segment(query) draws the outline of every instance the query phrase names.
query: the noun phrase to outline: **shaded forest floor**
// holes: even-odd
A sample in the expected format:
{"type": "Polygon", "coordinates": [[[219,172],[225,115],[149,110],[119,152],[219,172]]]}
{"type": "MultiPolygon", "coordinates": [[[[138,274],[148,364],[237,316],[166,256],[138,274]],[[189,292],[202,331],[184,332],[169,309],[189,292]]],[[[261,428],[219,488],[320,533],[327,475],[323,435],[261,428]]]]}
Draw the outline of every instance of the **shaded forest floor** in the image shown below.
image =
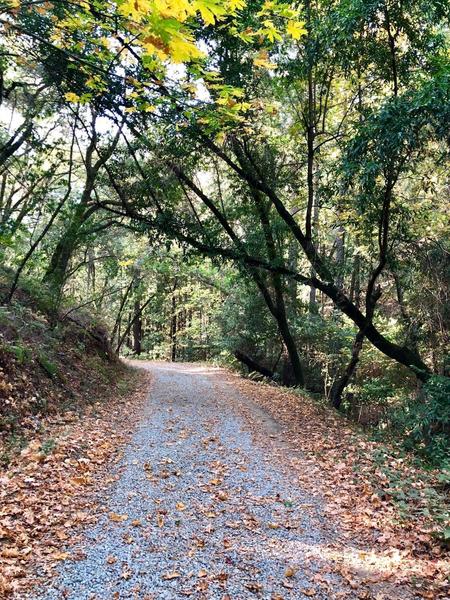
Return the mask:
{"type": "MultiPolygon", "coordinates": [[[[21,453],[16,455],[1,475],[0,510],[0,593],[18,598],[37,598],[36,590],[44,592],[55,573],[69,571],[85,561],[86,535],[105,517],[113,527],[128,526],[133,531],[121,531],[121,542],[133,553],[137,529],[145,544],[174,534],[174,548],[179,542],[184,519],[200,519],[198,526],[206,529],[196,547],[186,550],[186,570],[165,569],[161,580],[166,587],[173,581],[174,590],[199,598],[242,598],[246,597],[279,598],[445,598],[449,592],[445,571],[448,566],[444,550],[433,534],[435,522],[426,511],[439,511],[441,496],[435,493],[433,473],[425,474],[346,424],[336,413],[294,393],[264,384],[252,383],[220,369],[200,369],[201,375],[188,372],[184,383],[167,377],[154,398],[154,387],[148,400],[149,372],[123,370],[120,382],[78,414],[71,411],[49,415],[21,453]],[[261,529],[252,507],[257,496],[262,504],[271,499],[277,507],[301,508],[296,527],[273,514],[270,520],[264,513],[265,529],[287,548],[287,556],[277,568],[279,589],[267,596],[268,583],[263,574],[247,572],[245,591],[226,592],[226,571],[220,583],[206,567],[191,561],[213,532],[215,520],[226,514],[226,504],[230,502],[227,520],[237,525],[226,529],[225,539],[231,552],[243,529],[260,541],[261,529]],[[171,448],[190,443],[194,424],[183,421],[193,418],[205,398],[216,406],[204,408],[206,426],[216,428],[218,418],[224,419],[222,426],[208,436],[202,434],[196,442],[205,452],[211,444],[217,455],[204,458],[221,472],[207,483],[204,511],[190,506],[189,499],[198,486],[193,477],[178,490],[180,474],[172,478],[171,448]],[[147,511],[153,518],[143,526],[142,518],[128,519],[126,506],[112,510],[108,503],[121,488],[127,469],[135,469],[160,490],[152,501],[177,495],[178,507],[153,506],[147,511]],[[270,491],[254,491],[255,479],[259,487],[267,474],[251,473],[250,482],[239,482],[230,487],[228,477],[246,469],[247,457],[226,467],[228,453],[227,440],[213,440],[232,424],[235,447],[242,441],[250,456],[263,456],[270,464],[268,480],[272,481],[270,491]],[[163,425],[166,467],[153,465],[153,430],[167,409],[178,407],[183,412],[163,425]],[[145,428],[145,461],[130,456],[130,440],[145,428]],[[309,552],[300,552],[293,542],[309,546],[309,552]],[[303,496],[291,507],[290,494],[303,496]],[[216,583],[223,592],[219,597],[211,591],[216,583]],[[274,498],[274,485],[282,490],[281,498],[274,498]],[[205,387],[214,381],[214,396],[205,387]],[[298,526],[303,517],[311,524],[298,526]],[[321,542],[309,543],[315,534],[321,542]],[[26,593],[39,580],[34,592],[26,593]],[[195,571],[186,572],[191,562],[195,571]],[[173,531],[163,529],[170,523],[173,531]]],[[[133,570],[110,553],[105,561],[117,570],[118,595],[105,597],[123,598],[133,588],[133,570]]],[[[135,598],[160,598],[164,595],[146,595],[136,587],[135,598]]],[[[195,472],[198,448],[193,448],[191,467],[195,472]]],[[[173,365],[177,371],[188,367],[173,365]]]]}

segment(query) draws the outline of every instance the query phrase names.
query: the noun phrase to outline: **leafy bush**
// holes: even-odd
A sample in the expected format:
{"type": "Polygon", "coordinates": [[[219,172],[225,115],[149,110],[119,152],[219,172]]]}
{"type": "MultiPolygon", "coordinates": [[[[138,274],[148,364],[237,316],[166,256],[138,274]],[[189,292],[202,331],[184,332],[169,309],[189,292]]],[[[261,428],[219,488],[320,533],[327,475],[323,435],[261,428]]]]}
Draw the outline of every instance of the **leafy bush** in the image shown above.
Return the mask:
{"type": "Polygon", "coordinates": [[[420,397],[408,402],[394,413],[392,420],[392,427],[402,433],[405,448],[422,454],[433,464],[450,467],[450,378],[434,375],[427,382],[420,397]]]}
{"type": "Polygon", "coordinates": [[[52,362],[50,361],[46,355],[41,352],[38,356],[38,361],[40,365],[44,370],[50,378],[54,378],[57,374],[58,370],[57,366],[52,362]]]}
{"type": "Polygon", "coordinates": [[[23,364],[29,360],[31,356],[29,349],[24,346],[19,344],[13,345],[5,345],[5,350],[10,353],[15,357],[19,364],[23,364]]]}

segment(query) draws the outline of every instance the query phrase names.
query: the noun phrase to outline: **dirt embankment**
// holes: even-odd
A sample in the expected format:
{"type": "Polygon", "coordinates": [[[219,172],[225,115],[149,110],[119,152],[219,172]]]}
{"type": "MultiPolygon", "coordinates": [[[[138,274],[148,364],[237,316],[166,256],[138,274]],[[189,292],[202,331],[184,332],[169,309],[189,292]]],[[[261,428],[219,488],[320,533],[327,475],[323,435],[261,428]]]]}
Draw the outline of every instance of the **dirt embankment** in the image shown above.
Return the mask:
{"type": "MultiPolygon", "coordinates": [[[[106,329],[88,312],[66,310],[55,313],[47,299],[30,290],[19,289],[11,304],[0,306],[0,467],[8,464],[14,454],[21,451],[29,439],[39,432],[47,416],[70,411],[79,412],[91,403],[94,394],[96,400],[102,398],[124,375],[124,368],[110,351],[106,329]]],[[[5,286],[0,277],[0,298],[5,286]]]]}

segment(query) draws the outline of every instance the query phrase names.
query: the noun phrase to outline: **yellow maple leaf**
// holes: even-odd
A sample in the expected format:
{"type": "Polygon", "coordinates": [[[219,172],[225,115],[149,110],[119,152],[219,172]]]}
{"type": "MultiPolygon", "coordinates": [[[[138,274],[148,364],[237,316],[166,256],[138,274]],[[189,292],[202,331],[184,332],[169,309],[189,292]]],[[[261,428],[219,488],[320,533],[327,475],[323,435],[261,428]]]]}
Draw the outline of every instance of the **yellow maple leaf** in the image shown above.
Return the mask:
{"type": "Polygon", "coordinates": [[[289,21],[286,28],[287,33],[294,39],[297,40],[308,33],[304,26],[305,26],[305,21],[289,21]]]}
{"type": "Polygon", "coordinates": [[[247,4],[245,0],[229,0],[229,7],[232,12],[245,8],[247,4]]]}
{"type": "Polygon", "coordinates": [[[200,13],[203,20],[207,25],[213,25],[216,21],[221,20],[226,13],[226,8],[221,0],[194,0],[193,5],[196,9],[200,13]]]}
{"type": "Polygon", "coordinates": [[[195,45],[195,43],[187,38],[180,35],[181,36],[174,36],[169,42],[169,50],[170,56],[175,63],[182,63],[191,60],[204,57],[204,53],[195,45]]]}
{"type": "Polygon", "coordinates": [[[80,99],[80,98],[76,93],[72,92],[66,92],[64,96],[67,101],[73,103],[79,103],[80,99]]]}
{"type": "Polygon", "coordinates": [[[151,11],[151,3],[147,0],[125,0],[125,2],[121,3],[118,8],[118,12],[125,17],[127,17],[137,22],[141,22],[151,11]]]}
{"type": "Polygon", "coordinates": [[[190,16],[194,15],[196,11],[195,9],[189,0],[155,0],[154,5],[163,18],[174,18],[182,23],[190,16]]]}

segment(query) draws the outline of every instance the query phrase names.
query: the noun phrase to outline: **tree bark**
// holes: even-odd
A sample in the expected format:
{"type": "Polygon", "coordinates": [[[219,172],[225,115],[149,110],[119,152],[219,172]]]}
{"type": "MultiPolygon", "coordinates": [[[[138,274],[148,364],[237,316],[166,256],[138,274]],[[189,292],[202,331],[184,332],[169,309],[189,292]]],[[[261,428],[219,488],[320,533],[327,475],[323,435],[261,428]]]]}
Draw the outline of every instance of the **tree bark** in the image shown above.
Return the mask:
{"type": "Polygon", "coordinates": [[[238,350],[237,349],[234,353],[235,358],[247,366],[250,372],[256,372],[268,378],[273,379],[274,373],[269,369],[258,363],[253,359],[244,353],[238,350]]]}
{"type": "Polygon", "coordinates": [[[142,351],[142,327],[141,310],[139,300],[136,300],[134,304],[133,334],[133,350],[136,355],[140,355],[142,351]]]}
{"type": "Polygon", "coordinates": [[[359,359],[360,353],[362,349],[365,335],[361,330],[356,336],[353,345],[351,358],[340,378],[333,383],[330,393],[330,402],[336,409],[340,408],[342,401],[342,396],[345,389],[349,383],[356,369],[359,359]]]}
{"type": "Polygon", "coordinates": [[[172,362],[176,362],[177,356],[177,316],[176,311],[177,307],[176,296],[177,285],[177,281],[175,278],[174,286],[172,292],[171,309],[170,332],[170,354],[172,362]]]}

